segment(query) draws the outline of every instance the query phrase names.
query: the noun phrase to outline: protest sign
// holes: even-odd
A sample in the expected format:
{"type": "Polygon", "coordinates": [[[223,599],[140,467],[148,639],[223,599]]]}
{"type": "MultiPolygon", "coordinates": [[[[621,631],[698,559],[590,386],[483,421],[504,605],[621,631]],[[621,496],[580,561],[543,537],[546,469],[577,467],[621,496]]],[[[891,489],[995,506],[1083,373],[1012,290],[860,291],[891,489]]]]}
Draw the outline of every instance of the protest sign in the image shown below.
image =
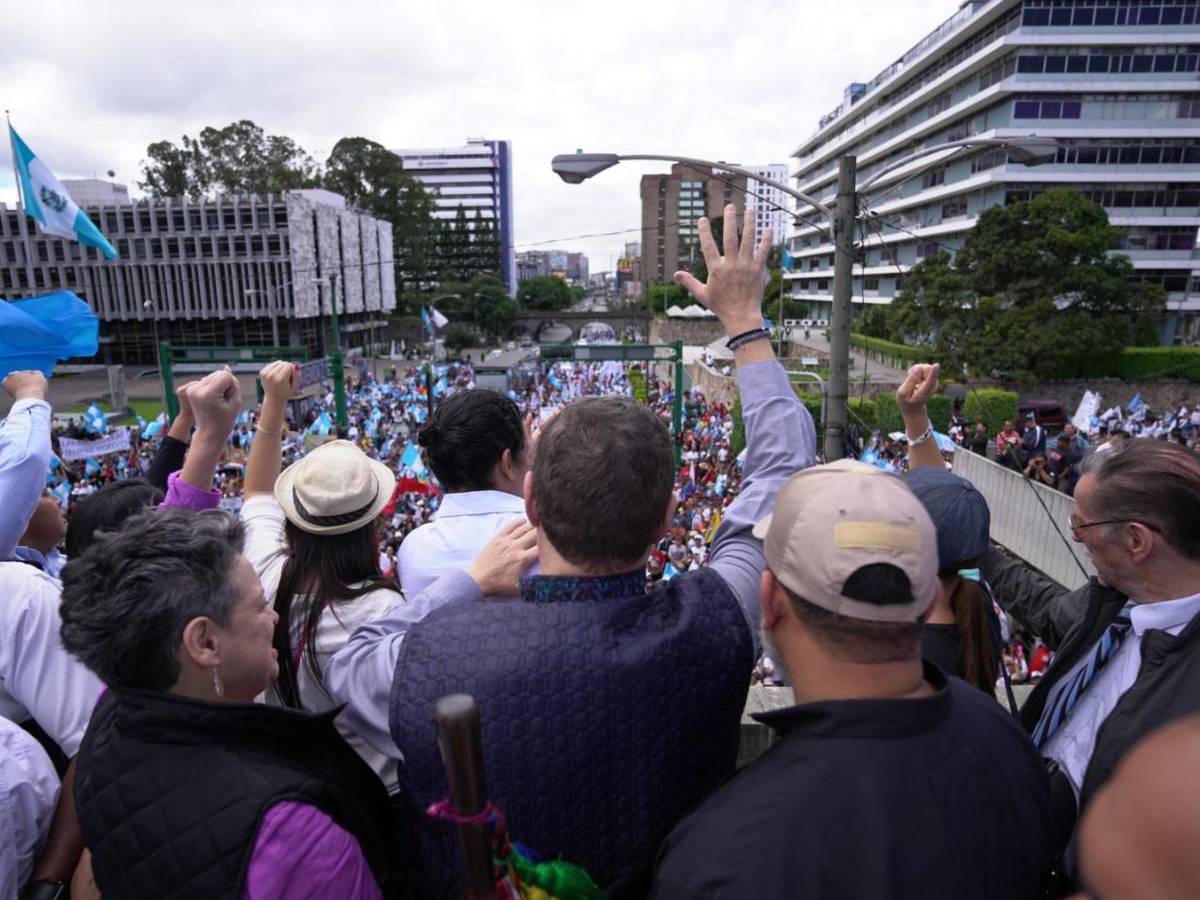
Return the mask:
{"type": "Polygon", "coordinates": [[[128,451],[130,446],[129,433],[127,429],[122,428],[102,438],[95,440],[81,440],[59,437],[60,458],[65,461],[72,461],[119,452],[128,451]]]}

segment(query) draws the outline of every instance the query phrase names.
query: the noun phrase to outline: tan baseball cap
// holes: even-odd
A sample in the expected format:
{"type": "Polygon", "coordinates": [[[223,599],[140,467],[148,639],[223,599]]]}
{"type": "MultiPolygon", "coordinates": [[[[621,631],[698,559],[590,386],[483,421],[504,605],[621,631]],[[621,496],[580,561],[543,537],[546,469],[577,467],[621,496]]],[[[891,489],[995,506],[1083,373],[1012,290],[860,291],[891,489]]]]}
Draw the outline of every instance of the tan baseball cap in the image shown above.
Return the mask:
{"type": "Polygon", "coordinates": [[[753,535],[763,541],[767,563],[777,580],[803,600],[833,613],[855,619],[884,622],[916,622],[927,611],[936,594],[938,562],[936,529],[922,504],[897,475],[849,459],[802,470],[786,482],[777,495],[774,512],[754,526],[753,535]],[[863,566],[882,563],[893,565],[906,575],[913,589],[904,602],[869,602],[845,596],[842,591],[848,579],[863,566]]]}

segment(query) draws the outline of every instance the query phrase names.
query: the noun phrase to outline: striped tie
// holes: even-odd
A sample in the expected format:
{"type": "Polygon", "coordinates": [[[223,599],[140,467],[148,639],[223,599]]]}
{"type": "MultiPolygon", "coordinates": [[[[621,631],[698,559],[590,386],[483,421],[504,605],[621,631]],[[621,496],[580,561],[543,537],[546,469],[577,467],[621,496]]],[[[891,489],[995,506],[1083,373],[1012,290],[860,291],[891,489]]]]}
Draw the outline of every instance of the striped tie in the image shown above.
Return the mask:
{"type": "Polygon", "coordinates": [[[1126,606],[1109,626],[1096,645],[1087,664],[1081,667],[1065,682],[1057,686],[1049,698],[1032,736],[1035,746],[1041,749],[1068,718],[1080,697],[1090,685],[1103,667],[1119,647],[1123,638],[1131,626],[1130,606],[1126,606]]]}

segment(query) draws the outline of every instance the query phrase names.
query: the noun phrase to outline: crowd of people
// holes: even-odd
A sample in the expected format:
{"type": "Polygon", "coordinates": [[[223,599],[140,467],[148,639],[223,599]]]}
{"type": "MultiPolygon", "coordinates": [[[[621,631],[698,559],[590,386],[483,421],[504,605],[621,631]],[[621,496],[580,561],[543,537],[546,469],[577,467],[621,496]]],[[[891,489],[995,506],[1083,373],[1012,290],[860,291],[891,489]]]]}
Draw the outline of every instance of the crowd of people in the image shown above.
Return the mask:
{"type": "Polygon", "coordinates": [[[323,408],[296,417],[297,367],[277,361],[261,369],[262,405],[246,422],[238,379],[223,369],[187,386],[182,411],[148,458],[144,478],[115,478],[62,512],[42,488],[51,461],[50,410],[41,373],[11,372],[3,382],[14,403],[0,430],[0,793],[0,897],[144,897],[360,898],[464,895],[543,897],[1059,897],[1082,887],[1095,896],[1194,896],[1200,886],[1193,845],[1200,747],[1200,458],[1171,441],[1140,441],[1094,457],[1078,478],[1071,528],[1103,577],[1069,592],[989,545],[989,507],[974,486],[947,470],[925,407],[938,388],[938,366],[915,365],[897,392],[908,447],[904,476],[856,460],[817,464],[815,426],[774,355],[760,312],[770,233],[756,246],[738,239],[730,206],[721,253],[701,219],[707,281],[675,276],[724,326],[735,368],[747,446],[734,457],[731,410],[690,396],[683,434],[668,429],[669,388],[617,366],[555,366],[512,395],[474,388],[469,368],[440,371],[430,413],[416,371],[352,384],[355,413],[345,439],[303,443],[327,428],[323,408]],[[768,752],[735,772],[751,672],[767,645],[795,703],[756,717],[778,735],[768,752]],[[1006,670],[1005,618],[1018,624],[1054,654],[1019,712],[995,701],[995,682],[1006,670]],[[439,742],[432,711],[448,693],[475,697],[487,771],[481,780],[439,742]],[[408,494],[427,502],[412,518],[385,574],[379,545],[408,494]],[[237,505],[217,486],[234,444],[244,452],[237,505]],[[482,810],[459,804],[464,778],[488,790],[482,810]]]}

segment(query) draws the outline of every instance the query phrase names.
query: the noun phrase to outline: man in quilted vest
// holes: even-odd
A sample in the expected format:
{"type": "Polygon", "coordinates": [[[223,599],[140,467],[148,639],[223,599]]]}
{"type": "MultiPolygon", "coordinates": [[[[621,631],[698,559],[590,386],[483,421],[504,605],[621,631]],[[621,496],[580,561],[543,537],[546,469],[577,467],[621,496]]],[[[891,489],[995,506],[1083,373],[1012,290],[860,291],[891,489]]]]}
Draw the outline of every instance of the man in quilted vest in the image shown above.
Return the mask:
{"type": "MultiPolygon", "coordinates": [[[[357,630],[327,670],[327,685],[347,705],[347,720],[380,750],[403,758],[402,787],[418,809],[447,795],[431,720],[434,702],[446,693],[470,693],[480,704],[490,798],[505,813],[512,837],[546,856],[582,864],[612,896],[644,896],[659,844],[674,824],[733,770],[750,673],[760,649],[758,585],[766,562],[752,525],[770,512],[776,491],[791,474],[815,462],[815,428],[773,354],[761,309],[764,270],[771,237],[752,247],[753,220],[747,215],[739,243],[734,208],[725,208],[724,254],[718,249],[705,219],[698,228],[709,274],[707,284],[680,272],[675,278],[721,319],[734,354],[748,445],[742,491],[726,512],[707,566],[645,592],[645,562],[674,517],[672,440],[661,417],[627,397],[584,398],[568,406],[541,432],[524,486],[525,513],[536,528],[540,574],[520,581],[520,602],[487,601],[479,569],[447,574],[425,591],[357,630]]],[[[462,870],[452,826],[429,821],[420,836],[428,897],[454,888],[462,870]]]]}

